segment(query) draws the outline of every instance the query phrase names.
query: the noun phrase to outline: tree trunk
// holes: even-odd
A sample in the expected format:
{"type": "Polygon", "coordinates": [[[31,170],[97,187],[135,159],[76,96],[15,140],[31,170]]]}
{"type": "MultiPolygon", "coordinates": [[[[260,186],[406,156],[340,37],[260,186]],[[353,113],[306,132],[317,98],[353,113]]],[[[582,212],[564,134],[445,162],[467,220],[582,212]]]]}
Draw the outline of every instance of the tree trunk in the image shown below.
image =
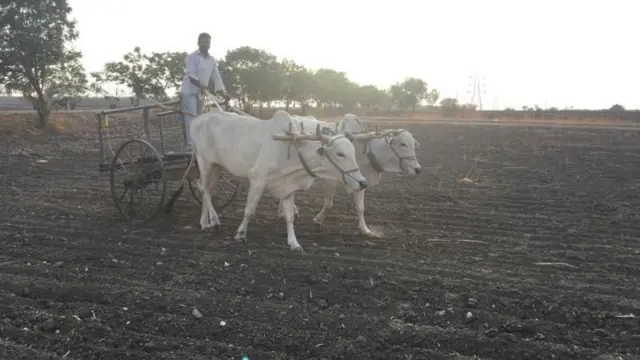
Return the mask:
{"type": "Polygon", "coordinates": [[[263,104],[264,104],[261,100],[259,103],[259,115],[262,119],[263,113],[263,104]]]}
{"type": "Polygon", "coordinates": [[[50,107],[46,99],[42,95],[38,95],[37,102],[37,110],[39,117],[38,128],[44,128],[47,126],[51,112],[50,107]]]}
{"type": "Polygon", "coordinates": [[[285,108],[288,113],[289,111],[289,110],[291,102],[289,99],[285,99],[285,108]]]}
{"type": "Polygon", "coordinates": [[[35,97],[30,94],[24,94],[24,97],[28,99],[31,103],[33,108],[37,111],[38,115],[38,121],[37,128],[43,128],[47,126],[51,112],[51,107],[44,94],[42,91],[36,91],[36,95],[35,97]]]}

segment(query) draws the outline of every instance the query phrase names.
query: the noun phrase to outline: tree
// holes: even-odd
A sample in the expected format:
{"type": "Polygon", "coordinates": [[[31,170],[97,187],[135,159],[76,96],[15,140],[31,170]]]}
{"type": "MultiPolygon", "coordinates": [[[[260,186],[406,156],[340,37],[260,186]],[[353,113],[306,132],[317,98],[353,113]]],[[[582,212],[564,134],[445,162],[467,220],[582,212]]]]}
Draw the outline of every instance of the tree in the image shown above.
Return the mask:
{"type": "Polygon", "coordinates": [[[58,98],[58,105],[67,109],[74,109],[86,93],[89,88],[89,82],[84,68],[80,61],[82,56],[80,52],[70,51],[65,53],[65,58],[57,68],[58,71],[53,72],[49,84],[49,89],[45,92],[51,97],[58,98]]]}
{"type": "Polygon", "coordinates": [[[437,102],[440,96],[440,94],[438,90],[434,89],[427,93],[425,101],[431,106],[434,106],[437,102]]]}
{"type": "Polygon", "coordinates": [[[126,86],[133,91],[135,98],[135,105],[140,105],[140,100],[148,96],[153,96],[165,101],[168,97],[167,90],[170,89],[178,90],[181,83],[181,79],[184,74],[184,64],[186,53],[182,52],[174,52],[143,54],[140,47],[135,47],[133,51],[125,54],[121,61],[112,62],[106,63],[102,72],[91,73],[92,77],[96,79],[97,83],[112,82],[126,86]]]}
{"type": "Polygon", "coordinates": [[[250,110],[252,103],[260,103],[261,107],[264,102],[269,102],[278,99],[282,99],[280,92],[282,87],[280,83],[280,69],[275,56],[263,50],[245,46],[228,51],[225,57],[223,64],[227,72],[226,76],[228,81],[227,86],[238,100],[239,100],[246,111],[250,110]]]}
{"type": "Polygon", "coordinates": [[[149,64],[147,75],[151,80],[156,82],[158,86],[163,88],[166,96],[166,90],[173,90],[178,93],[182,83],[185,73],[185,61],[188,54],[185,52],[154,52],[149,55],[144,55],[149,64]]]}
{"type": "Polygon", "coordinates": [[[98,72],[93,72],[89,74],[91,78],[90,85],[89,83],[88,89],[90,92],[96,95],[107,95],[107,92],[103,87],[105,81],[102,73],[98,72]]]}
{"type": "Polygon", "coordinates": [[[274,55],[265,53],[257,69],[258,74],[257,75],[261,80],[258,87],[256,97],[259,103],[260,115],[262,117],[262,109],[265,104],[270,108],[272,101],[283,100],[282,87],[283,76],[282,73],[282,66],[274,55]]]}
{"type": "Polygon", "coordinates": [[[339,104],[346,108],[354,104],[356,99],[356,87],[354,83],[349,80],[345,73],[331,69],[321,68],[316,71],[314,75],[315,81],[315,89],[313,92],[313,97],[318,106],[329,107],[335,107],[339,104]]]}
{"type": "Polygon", "coordinates": [[[415,107],[419,104],[426,99],[429,94],[427,90],[427,83],[423,80],[418,78],[410,77],[405,79],[401,85],[402,90],[403,90],[407,104],[405,104],[410,106],[412,110],[412,114],[415,113],[415,107]]]}
{"type": "Polygon", "coordinates": [[[448,117],[452,117],[458,115],[460,112],[460,106],[457,99],[453,98],[445,98],[441,100],[440,104],[443,116],[448,117]]]}
{"type": "Polygon", "coordinates": [[[51,111],[51,98],[54,93],[67,90],[81,93],[83,81],[74,76],[84,72],[80,64],[81,53],[72,50],[68,44],[78,37],[75,21],[68,19],[72,9],[65,0],[13,0],[0,8],[0,60],[0,82],[4,83],[7,89],[21,92],[32,104],[39,116],[39,127],[46,127],[51,111]],[[73,83],[67,83],[71,79],[73,83]]]}
{"type": "Polygon", "coordinates": [[[404,109],[408,109],[411,105],[411,100],[409,99],[409,95],[405,90],[402,83],[397,83],[392,85],[389,90],[391,97],[392,102],[394,107],[404,109]]]}
{"type": "Polygon", "coordinates": [[[625,110],[625,109],[622,105],[618,104],[614,104],[614,105],[610,107],[609,111],[614,112],[624,112],[625,110]]]}
{"type": "Polygon", "coordinates": [[[358,102],[362,107],[372,108],[376,106],[380,105],[381,90],[376,87],[372,85],[366,85],[358,87],[358,102]]]}
{"type": "Polygon", "coordinates": [[[363,107],[370,109],[375,109],[375,115],[379,114],[379,110],[382,108],[389,108],[393,105],[390,94],[386,91],[379,88],[373,85],[364,85],[366,86],[361,86],[357,89],[358,97],[358,104],[363,107]]]}
{"type": "Polygon", "coordinates": [[[312,97],[312,93],[315,87],[315,80],[312,72],[290,60],[285,59],[281,62],[282,82],[282,94],[286,109],[288,112],[290,106],[294,101],[299,103],[303,113],[305,113],[309,102],[312,97]]]}

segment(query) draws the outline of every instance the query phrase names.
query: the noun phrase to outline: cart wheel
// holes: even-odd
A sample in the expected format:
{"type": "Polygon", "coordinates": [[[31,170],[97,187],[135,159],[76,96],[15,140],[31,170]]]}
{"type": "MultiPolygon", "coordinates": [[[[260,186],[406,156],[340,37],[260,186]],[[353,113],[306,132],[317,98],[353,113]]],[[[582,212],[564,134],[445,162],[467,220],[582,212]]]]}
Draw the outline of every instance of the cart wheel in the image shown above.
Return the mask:
{"type": "Polygon", "coordinates": [[[166,193],[166,181],[165,170],[162,158],[156,149],[149,143],[141,139],[134,139],[126,142],[118,149],[113,157],[110,174],[110,184],[112,197],[116,207],[126,220],[134,224],[143,224],[153,219],[161,211],[166,193]]]}
{"type": "MultiPolygon", "coordinates": [[[[234,201],[238,194],[240,189],[240,181],[224,169],[222,171],[221,175],[218,181],[217,188],[212,198],[212,202],[215,209],[221,211],[230,205],[234,201]]],[[[199,204],[202,204],[202,195],[198,186],[199,179],[189,179],[188,185],[192,195],[199,204]]]]}

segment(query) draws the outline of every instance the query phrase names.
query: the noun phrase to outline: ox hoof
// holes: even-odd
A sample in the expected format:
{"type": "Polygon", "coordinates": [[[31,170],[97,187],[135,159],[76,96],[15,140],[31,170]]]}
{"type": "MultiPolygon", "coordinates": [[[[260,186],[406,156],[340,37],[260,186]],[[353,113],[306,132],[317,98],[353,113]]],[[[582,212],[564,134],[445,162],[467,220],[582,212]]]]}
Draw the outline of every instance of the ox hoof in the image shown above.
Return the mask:
{"type": "Polygon", "coordinates": [[[210,222],[206,223],[201,223],[201,230],[205,231],[206,230],[211,231],[215,231],[219,232],[221,227],[221,224],[219,223],[215,223],[210,222]]]}
{"type": "Polygon", "coordinates": [[[323,218],[315,217],[313,219],[314,223],[319,225],[323,225],[324,221],[324,219],[323,218]]]}
{"type": "Polygon", "coordinates": [[[221,224],[219,220],[213,217],[209,217],[208,219],[201,219],[200,223],[202,231],[203,230],[210,229],[219,231],[221,224]]]}
{"type": "Polygon", "coordinates": [[[383,236],[383,234],[378,232],[370,231],[366,232],[364,232],[364,235],[373,238],[382,238],[383,236]]]}
{"type": "Polygon", "coordinates": [[[239,234],[239,233],[234,236],[234,238],[237,242],[238,241],[246,242],[247,238],[246,239],[246,234],[239,234]]]}
{"type": "Polygon", "coordinates": [[[220,224],[203,223],[205,224],[201,224],[201,230],[205,231],[206,230],[210,231],[215,230],[215,229],[220,227],[220,224]]]}
{"type": "Polygon", "coordinates": [[[298,247],[291,247],[290,250],[294,252],[303,253],[305,252],[303,248],[300,246],[296,246],[298,247]]]}

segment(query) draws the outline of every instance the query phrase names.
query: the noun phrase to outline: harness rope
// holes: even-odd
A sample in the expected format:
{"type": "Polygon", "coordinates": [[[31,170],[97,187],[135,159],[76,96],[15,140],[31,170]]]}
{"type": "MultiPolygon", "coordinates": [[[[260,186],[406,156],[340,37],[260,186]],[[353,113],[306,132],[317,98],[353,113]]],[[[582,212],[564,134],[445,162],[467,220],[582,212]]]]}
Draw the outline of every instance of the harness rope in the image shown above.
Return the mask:
{"type": "MultiPolygon", "coordinates": [[[[349,176],[355,180],[357,180],[350,174],[358,171],[358,169],[344,170],[328,155],[325,149],[327,146],[331,146],[334,142],[340,138],[346,138],[346,136],[339,134],[329,143],[325,146],[324,143],[321,148],[323,156],[327,158],[332,165],[339,171],[341,172],[343,182],[346,183],[346,177],[349,176]]],[[[296,145],[296,152],[299,159],[306,173],[313,178],[317,178],[317,175],[313,172],[308,164],[304,158],[298,147],[296,145]]],[[[291,147],[296,139],[294,134],[291,142],[288,147],[288,155],[287,159],[290,159],[290,155],[291,147]]],[[[289,133],[292,133],[292,124],[290,121],[289,126],[289,133]]],[[[304,133],[304,123],[301,123],[301,132],[304,133]]]]}
{"type": "MultiPolygon", "coordinates": [[[[364,153],[369,161],[376,172],[381,173],[385,172],[384,168],[373,152],[371,150],[371,142],[375,139],[371,139],[366,142],[364,149],[364,153]]],[[[391,136],[385,136],[385,142],[389,147],[398,159],[400,169],[404,171],[404,161],[413,160],[417,160],[417,156],[401,156],[394,147],[392,143],[394,138],[391,136]]],[[[357,123],[360,127],[362,133],[366,132],[366,128],[363,124],[358,117],[354,117],[357,123]]],[[[346,121],[343,120],[340,126],[341,132],[344,132],[346,125],[346,121]]],[[[338,124],[336,122],[336,132],[338,128],[338,124]]],[[[394,136],[407,131],[404,130],[394,136]]],[[[348,134],[346,138],[349,138],[348,134]]]]}

